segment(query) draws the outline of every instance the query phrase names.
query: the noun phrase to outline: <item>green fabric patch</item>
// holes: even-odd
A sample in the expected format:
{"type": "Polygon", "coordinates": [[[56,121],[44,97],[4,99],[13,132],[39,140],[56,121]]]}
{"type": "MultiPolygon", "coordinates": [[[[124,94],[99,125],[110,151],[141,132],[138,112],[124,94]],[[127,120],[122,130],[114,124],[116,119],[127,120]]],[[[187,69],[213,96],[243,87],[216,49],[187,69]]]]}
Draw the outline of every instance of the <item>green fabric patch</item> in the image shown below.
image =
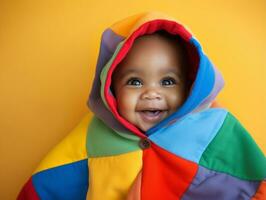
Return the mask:
{"type": "Polygon", "coordinates": [[[140,148],[138,144],[140,139],[136,136],[127,134],[128,133],[118,133],[104,124],[101,120],[95,117],[93,117],[91,122],[88,128],[87,141],[86,140],[87,153],[88,157],[93,157],[110,156],[117,155],[134,151],[139,150],[140,150],[140,148]]]}
{"type": "Polygon", "coordinates": [[[246,180],[261,180],[265,178],[266,174],[266,160],[264,155],[258,147],[250,135],[240,123],[232,114],[228,113],[224,122],[221,128],[213,140],[208,146],[204,152],[201,158],[199,163],[200,165],[215,171],[223,172],[236,177],[246,180]]]}
{"type": "Polygon", "coordinates": [[[101,97],[106,107],[109,109],[109,105],[108,107],[106,100],[104,96],[104,88],[106,81],[107,74],[111,66],[111,65],[116,57],[121,48],[124,43],[124,41],[123,41],[118,44],[116,49],[112,57],[111,58],[107,63],[102,70],[100,75],[101,85],[101,97]]]}

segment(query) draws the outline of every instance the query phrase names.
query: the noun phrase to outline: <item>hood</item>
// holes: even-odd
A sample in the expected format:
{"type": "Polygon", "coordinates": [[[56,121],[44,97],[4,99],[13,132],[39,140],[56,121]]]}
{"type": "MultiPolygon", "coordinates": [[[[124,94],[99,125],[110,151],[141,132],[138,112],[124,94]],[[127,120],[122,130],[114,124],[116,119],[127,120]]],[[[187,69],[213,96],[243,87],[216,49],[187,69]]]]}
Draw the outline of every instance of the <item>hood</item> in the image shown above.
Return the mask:
{"type": "Polygon", "coordinates": [[[136,135],[140,137],[146,137],[162,127],[179,119],[192,112],[198,112],[206,108],[208,108],[219,92],[222,88],[224,84],[222,76],[204,53],[201,46],[194,36],[182,25],[174,19],[161,13],[153,12],[149,12],[131,16],[114,24],[103,32],[101,39],[100,50],[92,89],[88,101],[88,105],[92,112],[108,126],[118,133],[123,133],[124,136],[136,135]],[[111,91],[111,79],[113,71],[126,55],[129,51],[133,44],[135,39],[143,35],[153,33],[160,30],[164,30],[171,34],[179,36],[184,42],[188,55],[190,66],[190,76],[193,77],[193,83],[191,87],[190,92],[185,102],[177,111],[160,122],[150,129],[145,134],[132,124],[127,121],[118,113],[117,108],[116,100],[111,91]]]}

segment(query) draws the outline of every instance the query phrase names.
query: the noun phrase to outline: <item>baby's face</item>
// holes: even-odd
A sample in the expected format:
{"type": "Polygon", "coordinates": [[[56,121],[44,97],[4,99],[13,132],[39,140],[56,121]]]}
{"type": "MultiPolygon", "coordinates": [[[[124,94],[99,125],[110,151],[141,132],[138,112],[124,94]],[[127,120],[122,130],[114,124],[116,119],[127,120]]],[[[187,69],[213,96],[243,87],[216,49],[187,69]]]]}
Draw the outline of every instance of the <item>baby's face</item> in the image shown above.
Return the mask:
{"type": "Polygon", "coordinates": [[[115,71],[113,77],[113,87],[117,101],[118,109],[119,114],[143,131],[145,132],[159,122],[177,110],[185,100],[187,92],[186,89],[186,80],[182,64],[182,53],[180,47],[161,37],[150,35],[138,38],[123,61],[119,65],[115,71]]]}

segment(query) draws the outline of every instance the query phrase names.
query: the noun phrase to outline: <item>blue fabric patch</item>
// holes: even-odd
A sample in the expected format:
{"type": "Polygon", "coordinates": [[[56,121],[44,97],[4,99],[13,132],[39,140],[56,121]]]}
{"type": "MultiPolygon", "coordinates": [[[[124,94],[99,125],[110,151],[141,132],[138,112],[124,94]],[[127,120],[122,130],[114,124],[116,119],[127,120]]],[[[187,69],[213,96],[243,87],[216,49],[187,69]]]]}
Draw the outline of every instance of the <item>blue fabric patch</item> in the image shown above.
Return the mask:
{"type": "Polygon", "coordinates": [[[185,159],[198,163],[203,153],[209,144],[213,139],[216,135],[222,125],[227,114],[226,110],[219,108],[212,108],[201,112],[195,113],[190,114],[176,122],[166,127],[161,129],[154,133],[149,137],[152,141],[161,147],[170,152],[185,159]]]}
{"type": "Polygon", "coordinates": [[[47,200],[85,200],[88,188],[88,164],[87,159],[76,162],[49,169],[39,172],[32,177],[33,184],[40,199],[47,200]]]}
{"type": "Polygon", "coordinates": [[[199,56],[199,65],[197,74],[196,79],[194,82],[192,90],[189,96],[184,104],[179,108],[177,112],[174,113],[153,127],[146,132],[147,136],[152,134],[161,128],[166,125],[171,121],[175,119],[179,118],[190,112],[198,106],[199,106],[204,99],[208,97],[208,96],[211,92],[214,86],[215,82],[215,72],[212,64],[206,55],[202,52],[201,47],[197,40],[196,39],[192,37],[190,41],[197,49],[199,56]]]}

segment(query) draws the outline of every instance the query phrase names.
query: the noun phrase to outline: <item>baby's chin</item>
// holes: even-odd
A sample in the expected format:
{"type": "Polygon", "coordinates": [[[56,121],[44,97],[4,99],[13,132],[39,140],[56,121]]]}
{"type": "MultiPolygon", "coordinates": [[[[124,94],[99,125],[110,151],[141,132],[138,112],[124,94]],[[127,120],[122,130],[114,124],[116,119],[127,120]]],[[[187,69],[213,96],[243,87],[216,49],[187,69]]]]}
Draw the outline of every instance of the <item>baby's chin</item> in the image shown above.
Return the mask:
{"type": "Polygon", "coordinates": [[[136,124],[137,128],[139,128],[141,131],[145,133],[146,132],[160,122],[159,120],[159,122],[151,124],[145,123],[146,122],[142,123],[136,124]]]}
{"type": "Polygon", "coordinates": [[[145,133],[146,132],[153,126],[149,126],[147,127],[138,127],[141,131],[145,133]]]}

